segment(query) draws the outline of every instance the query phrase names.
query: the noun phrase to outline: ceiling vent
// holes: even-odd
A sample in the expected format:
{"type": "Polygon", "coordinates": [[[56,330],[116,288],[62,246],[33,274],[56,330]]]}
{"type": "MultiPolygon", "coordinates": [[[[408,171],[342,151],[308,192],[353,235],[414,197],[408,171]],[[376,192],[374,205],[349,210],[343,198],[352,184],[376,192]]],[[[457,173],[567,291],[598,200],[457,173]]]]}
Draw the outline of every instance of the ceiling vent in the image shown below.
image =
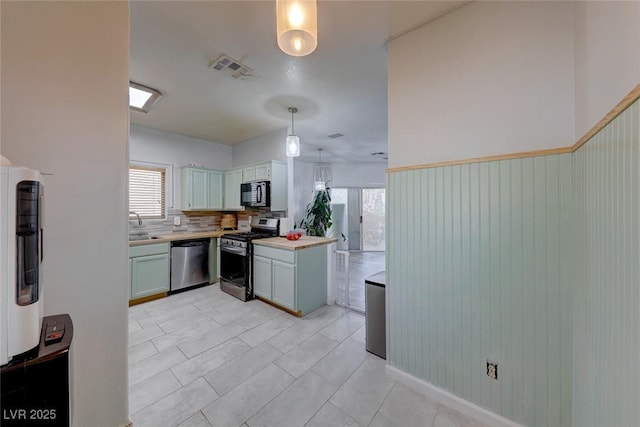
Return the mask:
{"type": "Polygon", "coordinates": [[[387,153],[383,152],[374,152],[370,154],[375,157],[379,157],[382,156],[381,158],[385,160],[388,160],[388,156],[387,153]]]}
{"type": "Polygon", "coordinates": [[[216,70],[231,73],[232,78],[241,78],[250,77],[253,70],[249,67],[234,59],[225,54],[221,54],[219,57],[212,61],[209,67],[216,70]]]}
{"type": "Polygon", "coordinates": [[[328,138],[334,139],[344,136],[343,134],[339,133],[335,133],[327,136],[330,137],[328,138]]]}

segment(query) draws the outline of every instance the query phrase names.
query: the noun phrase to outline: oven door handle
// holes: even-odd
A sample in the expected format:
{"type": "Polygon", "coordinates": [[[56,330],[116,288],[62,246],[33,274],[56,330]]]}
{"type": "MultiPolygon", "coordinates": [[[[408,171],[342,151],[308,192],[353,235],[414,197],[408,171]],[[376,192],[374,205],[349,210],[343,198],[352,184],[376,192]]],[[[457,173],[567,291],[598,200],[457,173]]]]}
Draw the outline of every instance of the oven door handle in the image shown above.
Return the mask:
{"type": "Polygon", "coordinates": [[[221,247],[220,250],[226,252],[242,255],[246,255],[246,250],[245,248],[227,247],[221,247]]]}

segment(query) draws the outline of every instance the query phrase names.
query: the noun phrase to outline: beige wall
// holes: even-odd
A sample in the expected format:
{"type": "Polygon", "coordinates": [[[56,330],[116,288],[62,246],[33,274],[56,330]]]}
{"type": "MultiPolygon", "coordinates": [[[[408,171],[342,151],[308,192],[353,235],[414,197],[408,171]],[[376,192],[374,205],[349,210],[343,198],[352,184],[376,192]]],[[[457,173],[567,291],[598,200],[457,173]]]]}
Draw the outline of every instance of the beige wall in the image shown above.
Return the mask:
{"type": "Polygon", "coordinates": [[[572,145],[574,138],[574,122],[572,6],[568,2],[474,2],[391,42],[389,48],[389,167],[395,167],[526,151],[572,145]]]}
{"type": "Polygon", "coordinates": [[[132,124],[130,128],[130,160],[174,165],[177,168],[193,164],[207,168],[224,170],[232,168],[232,147],[210,141],[172,133],[160,130],[132,124]]]}
{"type": "Polygon", "coordinates": [[[70,313],[75,325],[72,349],[73,425],[77,427],[93,426],[116,427],[128,421],[127,386],[127,302],[128,298],[127,219],[128,108],[127,102],[129,9],[128,2],[3,2],[1,6],[1,88],[1,153],[15,164],[37,169],[45,173],[45,196],[44,284],[45,314],[70,313]]]}
{"type": "Polygon", "coordinates": [[[288,131],[287,127],[262,135],[232,146],[233,167],[240,167],[246,165],[264,162],[266,160],[274,160],[287,161],[285,150],[285,142],[288,131]]]}
{"type": "Polygon", "coordinates": [[[573,2],[575,33],[575,105],[576,123],[575,127],[576,139],[580,138],[606,114],[632,89],[640,83],[640,1],[618,1],[608,2],[597,1],[593,2],[573,2]]]}

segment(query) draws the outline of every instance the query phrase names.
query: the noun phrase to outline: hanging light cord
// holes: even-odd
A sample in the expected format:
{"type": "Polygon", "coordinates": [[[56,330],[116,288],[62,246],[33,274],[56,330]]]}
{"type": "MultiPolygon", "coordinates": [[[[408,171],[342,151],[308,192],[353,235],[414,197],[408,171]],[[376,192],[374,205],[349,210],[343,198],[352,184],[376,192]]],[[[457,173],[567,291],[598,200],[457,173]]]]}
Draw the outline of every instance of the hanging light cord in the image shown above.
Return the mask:
{"type": "Polygon", "coordinates": [[[294,115],[297,111],[297,108],[293,107],[289,107],[288,110],[292,115],[292,122],[291,131],[291,135],[295,135],[294,128],[294,115]]]}

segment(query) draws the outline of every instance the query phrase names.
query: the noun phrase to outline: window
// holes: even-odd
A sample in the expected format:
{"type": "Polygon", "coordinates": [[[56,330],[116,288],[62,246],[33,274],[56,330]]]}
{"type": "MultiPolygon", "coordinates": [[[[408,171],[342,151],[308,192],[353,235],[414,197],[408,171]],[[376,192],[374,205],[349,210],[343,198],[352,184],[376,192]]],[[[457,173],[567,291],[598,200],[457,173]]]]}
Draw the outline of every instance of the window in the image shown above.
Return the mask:
{"type": "Polygon", "coordinates": [[[165,190],[166,170],[163,168],[156,168],[131,165],[129,169],[129,210],[138,213],[142,219],[161,219],[165,217],[165,190]]]}

